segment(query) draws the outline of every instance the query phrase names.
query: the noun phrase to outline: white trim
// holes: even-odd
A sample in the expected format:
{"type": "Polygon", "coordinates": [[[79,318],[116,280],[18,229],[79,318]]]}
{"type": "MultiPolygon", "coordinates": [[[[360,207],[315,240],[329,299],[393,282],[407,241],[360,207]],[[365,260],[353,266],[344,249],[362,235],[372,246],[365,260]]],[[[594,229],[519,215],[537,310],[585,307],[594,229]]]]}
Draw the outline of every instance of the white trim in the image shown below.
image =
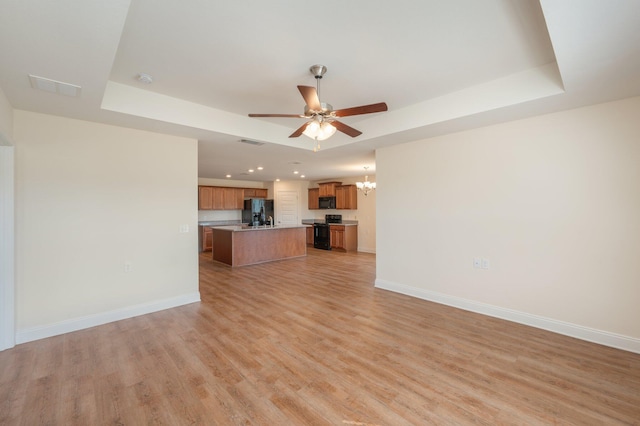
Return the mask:
{"type": "MultiPolygon", "coordinates": [[[[15,161],[13,146],[0,146],[0,351],[15,347],[15,267],[14,200],[14,173],[15,161]]],[[[0,138],[4,138],[1,131],[0,138]]]]}
{"type": "Polygon", "coordinates": [[[586,327],[578,325],[496,306],[422,289],[379,279],[375,279],[375,287],[458,308],[546,330],[560,334],[603,345],[636,353],[640,353],[640,339],[586,327]]]}
{"type": "Polygon", "coordinates": [[[375,248],[370,248],[358,247],[357,251],[360,252],[375,254],[376,254],[376,252],[375,248]]]}
{"type": "Polygon", "coordinates": [[[18,330],[16,334],[16,343],[20,344],[49,337],[84,329],[137,316],[143,315],[200,301],[200,293],[196,292],[167,299],[150,302],[93,315],[66,320],[56,323],[34,327],[22,330],[18,330]]]}

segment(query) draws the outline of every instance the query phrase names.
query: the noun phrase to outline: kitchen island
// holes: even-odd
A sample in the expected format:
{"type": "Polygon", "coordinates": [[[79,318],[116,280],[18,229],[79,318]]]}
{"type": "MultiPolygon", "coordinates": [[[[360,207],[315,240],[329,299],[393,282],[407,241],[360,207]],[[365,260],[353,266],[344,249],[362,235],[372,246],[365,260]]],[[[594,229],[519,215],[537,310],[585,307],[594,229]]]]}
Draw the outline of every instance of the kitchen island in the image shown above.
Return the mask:
{"type": "Polygon", "coordinates": [[[212,227],[213,237],[213,260],[219,261],[232,266],[242,266],[290,258],[306,256],[306,226],[300,225],[291,226],[257,227],[235,226],[226,226],[212,227]]]}

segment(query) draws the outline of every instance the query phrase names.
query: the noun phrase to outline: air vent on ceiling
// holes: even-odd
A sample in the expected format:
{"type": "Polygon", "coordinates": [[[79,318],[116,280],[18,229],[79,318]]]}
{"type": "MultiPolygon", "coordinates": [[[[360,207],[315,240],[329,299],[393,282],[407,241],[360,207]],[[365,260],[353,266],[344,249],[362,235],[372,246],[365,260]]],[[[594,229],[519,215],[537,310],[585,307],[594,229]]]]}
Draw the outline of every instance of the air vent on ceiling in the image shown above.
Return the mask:
{"type": "Polygon", "coordinates": [[[251,140],[245,139],[241,139],[240,142],[247,144],[253,145],[255,146],[259,146],[264,145],[264,142],[262,142],[251,140]]]}
{"type": "Polygon", "coordinates": [[[67,96],[76,97],[80,96],[81,87],[76,85],[71,84],[32,75],[29,75],[30,83],[33,88],[45,91],[52,93],[55,93],[67,96]]]}

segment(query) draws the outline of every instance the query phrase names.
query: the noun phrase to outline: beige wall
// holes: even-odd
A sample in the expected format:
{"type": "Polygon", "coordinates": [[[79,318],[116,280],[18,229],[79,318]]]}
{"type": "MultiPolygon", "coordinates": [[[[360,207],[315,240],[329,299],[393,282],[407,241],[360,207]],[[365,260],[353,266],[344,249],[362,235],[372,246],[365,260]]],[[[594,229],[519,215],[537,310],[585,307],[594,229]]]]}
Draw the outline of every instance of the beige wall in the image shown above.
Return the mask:
{"type": "Polygon", "coordinates": [[[15,110],[14,133],[16,152],[16,309],[18,340],[25,340],[159,309],[198,300],[197,205],[197,140],[188,139],[15,110]],[[181,232],[184,225],[188,226],[189,232],[181,232]],[[131,264],[127,273],[125,264],[131,264]]]}
{"type": "Polygon", "coordinates": [[[377,150],[377,285],[426,298],[547,327],[590,339],[610,338],[640,351],[640,97],[571,110],[377,150]],[[474,269],[472,260],[477,257],[490,260],[490,270],[474,269]]]}
{"type": "Polygon", "coordinates": [[[0,146],[7,146],[12,145],[13,131],[13,109],[2,89],[0,87],[0,146]]]}

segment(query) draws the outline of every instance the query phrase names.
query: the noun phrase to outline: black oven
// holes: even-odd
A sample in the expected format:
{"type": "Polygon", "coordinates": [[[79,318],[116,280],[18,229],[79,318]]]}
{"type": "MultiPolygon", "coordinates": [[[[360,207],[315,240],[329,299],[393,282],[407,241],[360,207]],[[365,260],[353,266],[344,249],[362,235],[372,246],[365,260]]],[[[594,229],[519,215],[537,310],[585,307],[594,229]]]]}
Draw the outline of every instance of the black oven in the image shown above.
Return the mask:
{"type": "Polygon", "coordinates": [[[322,249],[327,250],[331,250],[330,229],[330,224],[342,224],[342,215],[325,215],[325,223],[314,223],[314,248],[322,249]]]}
{"type": "Polygon", "coordinates": [[[329,250],[331,249],[330,242],[330,228],[328,224],[324,223],[314,223],[314,248],[329,250]]]}

